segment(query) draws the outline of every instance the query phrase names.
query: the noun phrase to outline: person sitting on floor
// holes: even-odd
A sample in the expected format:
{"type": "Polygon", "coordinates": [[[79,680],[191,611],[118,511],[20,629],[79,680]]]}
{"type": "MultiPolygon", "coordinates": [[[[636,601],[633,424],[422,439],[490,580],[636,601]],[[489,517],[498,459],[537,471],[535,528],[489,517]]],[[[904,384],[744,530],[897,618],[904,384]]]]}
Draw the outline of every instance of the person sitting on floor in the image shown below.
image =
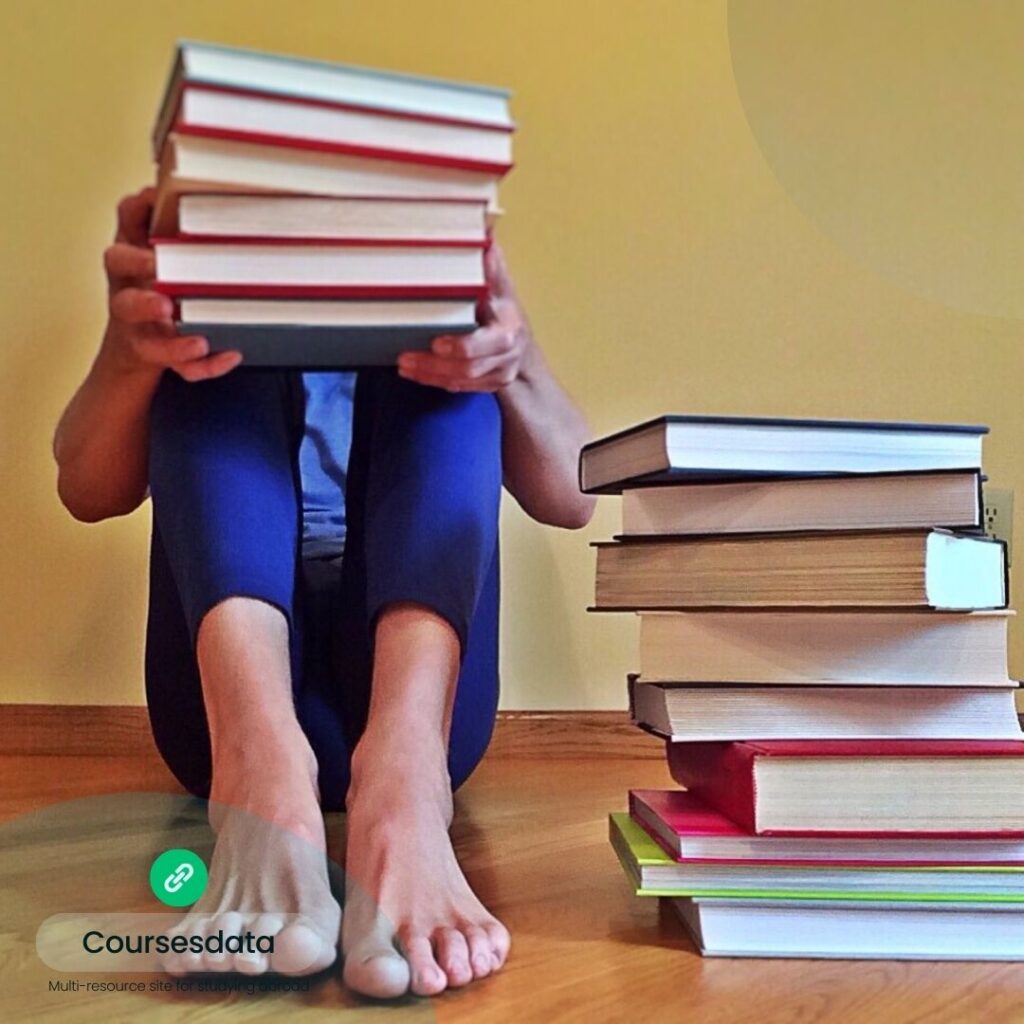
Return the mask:
{"type": "Polygon", "coordinates": [[[437,338],[430,352],[404,354],[396,367],[346,374],[244,369],[237,352],[210,354],[205,338],[176,336],[171,301],[153,290],[154,259],[145,234],[154,193],[147,189],[120,202],[116,242],[104,253],[109,286],[109,322],[95,361],[61,418],[54,441],[60,499],[75,518],[90,522],[130,513],[150,495],[153,511],[145,689],[154,738],[171,771],[190,792],[208,799],[216,838],[207,891],[178,928],[185,932],[258,930],[276,935],[273,955],[172,955],[167,970],[311,973],[333,963],[340,935],[346,984],[369,996],[432,995],[500,970],[509,952],[509,933],[476,898],[451,847],[452,793],[478,765],[491,737],[498,699],[499,501],[503,483],[529,515],[542,523],[577,529],[590,521],[594,501],[577,490],[577,459],[589,432],[583,417],[553,377],[528,325],[497,244],[486,253],[487,294],[480,328],[468,336],[437,338]],[[347,810],[345,915],[330,892],[322,810],[347,810]]]}

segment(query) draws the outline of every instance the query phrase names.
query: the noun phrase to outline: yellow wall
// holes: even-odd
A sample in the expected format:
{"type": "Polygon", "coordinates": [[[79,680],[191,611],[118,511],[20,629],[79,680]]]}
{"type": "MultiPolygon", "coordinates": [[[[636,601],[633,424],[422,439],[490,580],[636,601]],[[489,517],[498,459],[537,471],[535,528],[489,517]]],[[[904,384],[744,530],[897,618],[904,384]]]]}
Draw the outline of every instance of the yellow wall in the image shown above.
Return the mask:
{"type": "MultiPolygon", "coordinates": [[[[90,528],[73,523],[57,504],[48,440],[60,410],[89,361],[104,319],[100,252],[110,236],[115,199],[148,179],[147,136],[175,38],[184,36],[510,85],[521,130],[500,233],[543,346],[600,433],[666,411],[937,419],[989,422],[989,474],[1001,485],[1021,489],[1024,423],[1020,399],[1024,152],[1018,76],[1011,44],[1021,37],[1022,5],[945,2],[720,2],[716,0],[375,0],[371,2],[200,0],[22,0],[6,8],[2,48],[0,179],[4,248],[0,287],[6,330],[0,388],[0,699],[17,701],[112,703],[140,701],[148,511],[90,528]]],[[[592,589],[592,540],[615,532],[618,501],[606,498],[590,530],[566,535],[531,525],[509,500],[505,512],[504,702],[507,707],[623,707],[623,675],[634,663],[635,624],[627,618],[586,616],[592,589]]],[[[1023,652],[1019,625],[1013,642],[1017,666],[1023,652]]]]}

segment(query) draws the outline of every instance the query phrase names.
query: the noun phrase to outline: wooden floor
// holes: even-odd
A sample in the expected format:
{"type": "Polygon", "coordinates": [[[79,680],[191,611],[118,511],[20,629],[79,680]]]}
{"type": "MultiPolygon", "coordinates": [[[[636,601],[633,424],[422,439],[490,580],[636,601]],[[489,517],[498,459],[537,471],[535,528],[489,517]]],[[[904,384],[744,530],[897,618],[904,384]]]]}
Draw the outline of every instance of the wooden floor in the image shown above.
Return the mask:
{"type": "MultiPolygon", "coordinates": [[[[169,1021],[317,1019],[417,1020],[575,1024],[678,1021],[766,1024],[770,1022],[1017,1022],[1024,1021],[1024,965],[722,960],[701,960],[678,923],[653,901],[633,898],[606,841],[606,812],[623,807],[626,787],[668,785],[664,765],[653,760],[530,760],[496,758],[488,760],[459,795],[455,839],[473,887],[513,933],[513,952],[501,975],[433,1000],[410,999],[382,1006],[355,1000],[332,975],[306,994],[245,996],[86,995],[48,992],[48,981],[57,976],[35,958],[31,930],[0,922],[0,1021],[169,1021]]],[[[175,792],[175,785],[154,758],[0,756],[0,836],[28,812],[75,798],[128,791],[175,792]]],[[[32,912],[31,864],[20,864],[18,851],[7,848],[1,873],[4,915],[32,912]]],[[[51,806],[49,820],[66,821],[67,840],[73,844],[74,813],[51,806]]],[[[88,885],[76,905],[61,909],[89,910],[88,885]]],[[[54,871],[37,860],[37,874],[54,871]]]]}

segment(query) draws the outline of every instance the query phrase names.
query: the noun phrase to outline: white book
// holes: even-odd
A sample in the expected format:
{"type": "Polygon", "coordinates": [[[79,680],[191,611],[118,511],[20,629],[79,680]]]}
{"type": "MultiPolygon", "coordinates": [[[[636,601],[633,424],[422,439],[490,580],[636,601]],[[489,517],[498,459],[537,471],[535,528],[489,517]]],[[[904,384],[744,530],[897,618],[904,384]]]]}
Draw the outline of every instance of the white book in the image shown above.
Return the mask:
{"type": "Polygon", "coordinates": [[[241,285],[249,286],[292,285],[415,287],[419,285],[465,287],[471,292],[484,284],[483,252],[478,248],[410,246],[359,246],[246,242],[228,243],[155,239],[156,275],[160,284],[241,285]]]}
{"type": "Polygon", "coordinates": [[[868,685],[893,686],[1006,686],[1009,682],[1007,660],[1009,611],[939,614],[914,611],[708,611],[677,613],[640,612],[640,682],[868,685]]]}
{"type": "Polygon", "coordinates": [[[361,239],[401,241],[485,243],[487,229],[486,206],[482,201],[444,201],[342,197],[261,195],[192,194],[180,197],[178,213],[180,233],[192,236],[361,239]]]}
{"type": "Polygon", "coordinates": [[[180,300],[180,321],[210,324],[295,325],[366,328],[375,327],[428,327],[462,329],[475,322],[475,302],[459,300],[396,300],[392,301],[231,299],[185,297],[180,300]]]}
{"type": "Polygon", "coordinates": [[[426,158],[479,164],[499,172],[507,170],[512,164],[512,133],[505,130],[396,116],[371,110],[323,106],[281,98],[212,90],[202,87],[186,87],[182,93],[174,131],[185,132],[191,130],[221,132],[255,137],[284,144],[344,147],[372,151],[365,155],[401,154],[411,158],[426,158]]]}
{"type": "Polygon", "coordinates": [[[476,201],[485,203],[491,212],[497,209],[498,176],[492,173],[327,152],[323,152],[213,138],[171,134],[161,152],[157,193],[151,231],[157,235],[174,234],[177,217],[177,202],[181,193],[197,192],[272,193],[362,197],[476,201]]]}
{"type": "Polygon", "coordinates": [[[644,684],[631,686],[631,706],[634,722],[677,742],[760,740],[827,740],[944,739],[985,740],[1022,738],[1014,701],[1015,687],[923,687],[733,686],[723,685],[689,686],[644,684]]]}
{"type": "Polygon", "coordinates": [[[173,119],[183,85],[188,81],[231,90],[243,90],[341,105],[388,111],[399,114],[470,123],[505,129],[513,127],[509,111],[509,91],[501,88],[373,69],[364,67],[192,41],[179,42],[153,133],[154,152],[158,152],[173,119]]]}
{"type": "Polygon", "coordinates": [[[744,900],[709,898],[690,899],[674,898],[670,902],[704,956],[866,959],[947,960],[1024,960],[1024,914],[1014,905],[987,903],[934,904],[896,901],[875,903],[799,900],[744,900]]]}

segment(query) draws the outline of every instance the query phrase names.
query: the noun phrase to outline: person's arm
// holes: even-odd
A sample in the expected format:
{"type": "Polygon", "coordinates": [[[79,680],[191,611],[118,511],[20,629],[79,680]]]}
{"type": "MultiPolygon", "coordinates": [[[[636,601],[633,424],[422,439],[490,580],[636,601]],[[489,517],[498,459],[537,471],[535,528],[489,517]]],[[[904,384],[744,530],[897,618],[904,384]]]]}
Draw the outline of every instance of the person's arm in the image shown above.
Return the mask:
{"type": "Polygon", "coordinates": [[[451,390],[495,392],[503,415],[503,467],[506,486],[529,515],[542,523],[576,529],[588,524],[594,511],[595,499],[578,491],[578,461],[581,447],[591,436],[583,415],[553,376],[535,339],[516,294],[499,247],[494,243],[485,256],[489,292],[483,326],[468,336],[446,336],[435,339],[431,352],[403,354],[399,360],[399,373],[410,380],[451,390]]]}
{"type": "Polygon", "coordinates": [[[109,317],[103,340],[91,368],[61,417],[54,437],[53,450],[58,467],[57,490],[62,502],[76,519],[92,522],[131,512],[141,504],[148,492],[149,415],[152,399],[164,369],[171,369],[190,382],[220,376],[239,364],[241,356],[233,351],[208,356],[208,341],[199,337],[177,337],[172,320],[173,310],[171,300],[151,290],[155,259],[147,243],[146,230],[154,192],[148,188],[119,203],[117,238],[103,255],[109,286],[109,317]]]}

